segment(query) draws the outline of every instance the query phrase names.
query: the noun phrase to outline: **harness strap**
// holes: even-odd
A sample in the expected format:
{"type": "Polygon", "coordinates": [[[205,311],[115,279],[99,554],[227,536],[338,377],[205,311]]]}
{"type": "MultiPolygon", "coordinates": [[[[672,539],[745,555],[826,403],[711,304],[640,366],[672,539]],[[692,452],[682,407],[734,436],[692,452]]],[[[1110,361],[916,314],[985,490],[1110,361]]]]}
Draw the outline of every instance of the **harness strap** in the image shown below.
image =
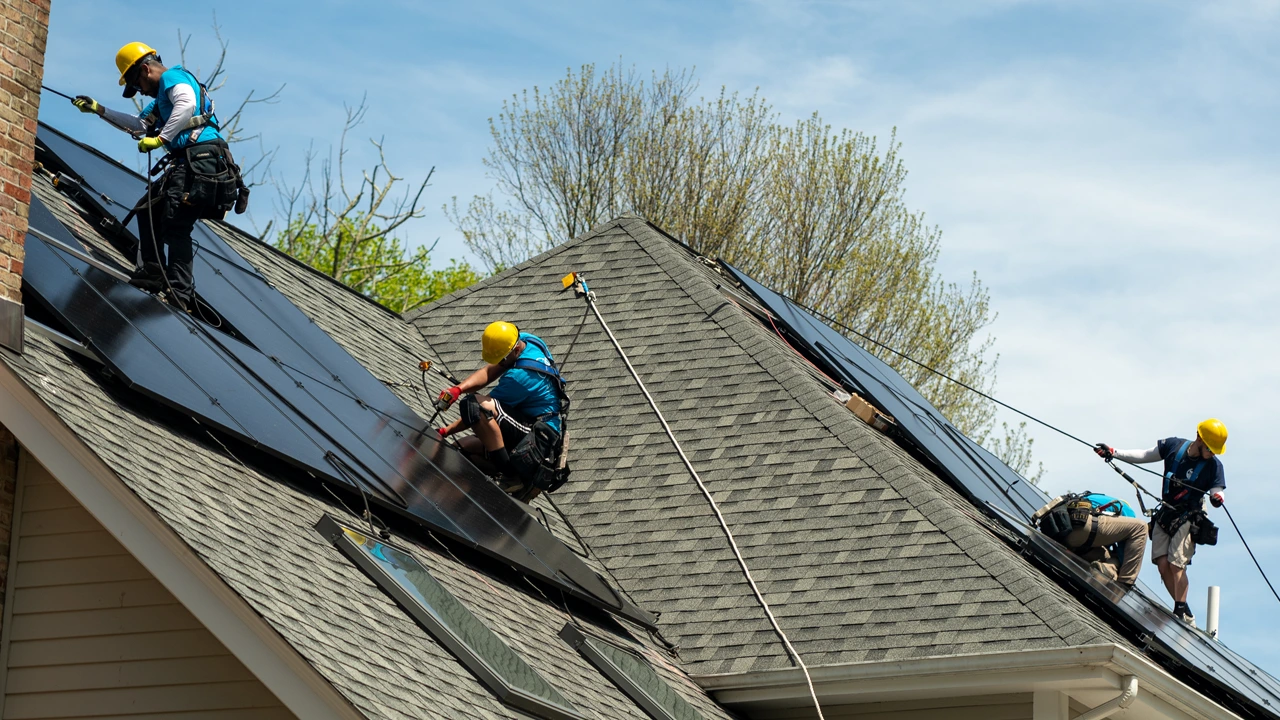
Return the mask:
{"type": "MultiPolygon", "coordinates": [[[[1166,498],[1171,494],[1173,486],[1173,482],[1176,478],[1176,471],[1180,466],[1192,441],[1185,441],[1176,454],[1171,470],[1165,472],[1163,486],[1163,494],[1166,498]]],[[[1187,479],[1183,483],[1188,486],[1194,485],[1197,478],[1207,461],[1202,457],[1188,475],[1187,479]]],[[[1182,499],[1180,495],[1178,499],[1182,499]]]]}
{"type": "Polygon", "coordinates": [[[1096,516],[1090,517],[1090,531],[1083,543],[1072,549],[1074,550],[1081,550],[1091,548],[1099,532],[1099,524],[1096,516]]]}

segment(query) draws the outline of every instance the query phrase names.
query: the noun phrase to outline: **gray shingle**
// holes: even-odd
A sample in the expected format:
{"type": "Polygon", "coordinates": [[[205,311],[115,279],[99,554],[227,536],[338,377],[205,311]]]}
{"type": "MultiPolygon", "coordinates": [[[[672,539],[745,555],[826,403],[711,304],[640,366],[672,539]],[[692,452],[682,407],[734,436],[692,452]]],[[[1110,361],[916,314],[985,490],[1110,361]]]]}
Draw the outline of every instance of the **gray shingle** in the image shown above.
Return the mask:
{"type": "MultiPolygon", "coordinates": [[[[232,453],[253,459],[253,453],[132,393],[88,363],[73,357],[38,334],[27,333],[27,351],[21,356],[0,353],[8,367],[240,596],[360,711],[370,718],[493,718],[528,717],[502,704],[355,567],[312,529],[324,512],[358,525],[358,520],[302,476],[273,464],[271,472],[241,463],[232,453]]],[[[573,702],[596,718],[642,718],[644,713],[555,635],[570,616],[517,576],[486,574],[425,537],[398,537],[434,575],[573,702]]],[[[406,322],[231,229],[218,230],[273,283],[378,377],[402,384],[391,388],[420,411],[417,360],[429,355],[419,333],[406,322]]],[[[598,611],[574,606],[577,621],[646,655],[664,677],[710,718],[727,717],[644,632],[629,631],[598,611]]],[[[64,222],[74,223],[86,244],[111,259],[113,252],[48,184],[38,181],[34,190],[64,222]]],[[[551,505],[543,505],[547,523],[563,537],[573,536],[551,505]]],[[[603,571],[596,557],[587,561],[603,571]]]]}
{"type": "MultiPolygon", "coordinates": [[[[1082,605],[1033,568],[966,512],[968,502],[889,439],[865,426],[833,399],[803,360],[716,287],[727,283],[670,238],[638,218],[624,217],[533,260],[437,302],[412,316],[412,321],[452,365],[475,364],[475,339],[486,322],[503,318],[541,336],[562,353],[583,320],[583,301],[562,290],[558,279],[572,270],[584,273],[604,315],[724,512],[757,581],[793,642],[811,664],[1124,641],[1082,605]]],[[[599,325],[589,318],[564,369],[572,393],[573,480],[557,493],[558,503],[590,545],[641,605],[662,611],[662,630],[699,674],[785,667],[788,659],[751,594],[713,516],[599,325]]]]}

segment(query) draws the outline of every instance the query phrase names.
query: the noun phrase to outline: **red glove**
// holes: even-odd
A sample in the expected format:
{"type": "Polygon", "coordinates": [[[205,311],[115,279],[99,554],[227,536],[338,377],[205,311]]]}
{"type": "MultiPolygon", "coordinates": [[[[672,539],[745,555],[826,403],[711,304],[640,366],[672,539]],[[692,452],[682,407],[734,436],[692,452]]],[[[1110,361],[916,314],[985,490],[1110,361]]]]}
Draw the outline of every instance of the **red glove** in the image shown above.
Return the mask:
{"type": "Polygon", "coordinates": [[[1099,443],[1094,446],[1094,450],[1097,455],[1106,461],[1113,460],[1115,449],[1103,443],[1099,443]]]}
{"type": "Polygon", "coordinates": [[[1213,507],[1218,508],[1223,506],[1225,500],[1224,496],[1222,492],[1216,492],[1210,495],[1210,502],[1213,507]]]}
{"type": "Polygon", "coordinates": [[[450,435],[450,431],[446,427],[442,427],[437,429],[439,435],[441,440],[444,439],[450,435]]]}
{"type": "Polygon", "coordinates": [[[453,386],[441,392],[434,405],[435,409],[439,411],[447,410],[451,405],[459,399],[461,392],[459,386],[453,386]]]}

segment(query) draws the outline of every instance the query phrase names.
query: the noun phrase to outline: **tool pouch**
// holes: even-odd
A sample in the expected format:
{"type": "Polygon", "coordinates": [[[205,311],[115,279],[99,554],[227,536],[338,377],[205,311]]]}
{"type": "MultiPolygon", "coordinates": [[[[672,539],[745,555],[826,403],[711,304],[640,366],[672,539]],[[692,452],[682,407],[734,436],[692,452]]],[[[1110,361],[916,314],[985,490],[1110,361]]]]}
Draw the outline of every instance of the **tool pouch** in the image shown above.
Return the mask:
{"type": "Polygon", "coordinates": [[[208,142],[192,145],[185,149],[187,172],[182,202],[195,210],[199,219],[220,219],[235,206],[239,197],[239,172],[230,159],[224,142],[208,142]]]}
{"type": "Polygon", "coordinates": [[[1195,519],[1191,534],[1193,542],[1198,545],[1216,545],[1218,540],[1218,528],[1204,513],[1200,513],[1198,517],[1195,519]]]}
{"type": "Polygon", "coordinates": [[[1069,514],[1065,507],[1059,507],[1046,513],[1040,521],[1039,527],[1044,534],[1059,541],[1073,530],[1071,519],[1069,514]]]}
{"type": "Polygon", "coordinates": [[[1066,508],[1070,518],[1070,522],[1073,528],[1079,528],[1085,526],[1093,515],[1093,506],[1091,502],[1082,498],[1067,503],[1066,508]]]}
{"type": "Polygon", "coordinates": [[[560,462],[561,435],[544,420],[540,419],[535,421],[531,429],[510,453],[513,464],[520,470],[527,481],[545,492],[551,492],[562,486],[568,480],[569,468],[560,462]]]}
{"type": "Polygon", "coordinates": [[[1180,528],[1182,524],[1188,520],[1188,512],[1184,509],[1170,505],[1164,504],[1157,509],[1152,518],[1153,523],[1161,527],[1165,532],[1171,536],[1180,528]]]}

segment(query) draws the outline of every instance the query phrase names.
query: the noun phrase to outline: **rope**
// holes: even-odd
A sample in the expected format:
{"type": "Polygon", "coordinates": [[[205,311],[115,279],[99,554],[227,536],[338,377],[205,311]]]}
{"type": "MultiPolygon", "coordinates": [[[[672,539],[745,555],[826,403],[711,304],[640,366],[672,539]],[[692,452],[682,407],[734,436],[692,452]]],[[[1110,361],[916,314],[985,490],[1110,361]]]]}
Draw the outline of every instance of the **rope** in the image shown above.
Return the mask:
{"type": "Polygon", "coordinates": [[[755,597],[794,663],[802,672],[819,720],[825,720],[808,668],[780,625],[758,587],[729,527],[714,498],[683,449],[652,396],[649,392],[618,341],[611,331],[596,305],[594,293],[589,290],[583,277],[578,273],[577,278],[586,301],[655,414],[677,453],[710,506],[755,597]]]}
{"type": "MultiPolygon", "coordinates": [[[[918,360],[827,315],[794,300],[786,298],[789,302],[832,325],[855,335],[917,366],[937,375],[1021,416],[1092,449],[1095,445],[1083,439],[1004,402],[918,360]]],[[[1241,541],[1266,584],[1280,602],[1280,595],[1260,565],[1224,502],[1222,506],[1241,541]]],[[[1131,478],[1118,468],[1111,464],[1114,469],[1133,485],[1135,489],[1163,503],[1163,501],[1131,478]]],[[[1203,494],[1207,492],[1170,476],[1169,482],[1203,494]]],[[[1164,474],[1136,464],[1121,460],[1132,467],[1162,478],[1164,474]]],[[[764,311],[767,318],[773,324],[772,312],[764,311]]],[[[1141,495],[1138,501],[1141,507],[1141,495]]]]}
{"type": "Polygon", "coordinates": [[[788,301],[829,323],[857,336],[944,379],[960,386],[996,404],[1030,420],[1089,447],[1094,445],[1083,439],[1033,416],[957,379],[907,355],[818,311],[789,298],[788,301]]]}
{"type": "Polygon", "coordinates": [[[1222,507],[1241,540],[1241,541],[1269,588],[1276,597],[1280,602],[1280,593],[1278,593],[1261,567],[1248,544],[1244,538],[1229,510],[1224,503],[1222,507]]]}

